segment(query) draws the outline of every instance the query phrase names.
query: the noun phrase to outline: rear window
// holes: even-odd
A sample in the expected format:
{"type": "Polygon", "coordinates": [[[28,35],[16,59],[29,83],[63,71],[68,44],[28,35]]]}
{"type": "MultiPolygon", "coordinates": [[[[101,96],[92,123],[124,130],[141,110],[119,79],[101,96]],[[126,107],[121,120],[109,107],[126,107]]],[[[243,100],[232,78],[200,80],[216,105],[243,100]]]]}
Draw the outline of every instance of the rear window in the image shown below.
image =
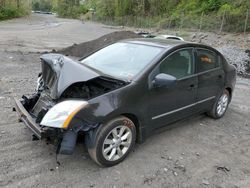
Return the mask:
{"type": "Polygon", "coordinates": [[[201,49],[197,49],[198,60],[197,62],[198,68],[198,72],[202,72],[210,70],[215,68],[219,66],[218,59],[218,57],[215,52],[213,52],[209,50],[201,49]]]}

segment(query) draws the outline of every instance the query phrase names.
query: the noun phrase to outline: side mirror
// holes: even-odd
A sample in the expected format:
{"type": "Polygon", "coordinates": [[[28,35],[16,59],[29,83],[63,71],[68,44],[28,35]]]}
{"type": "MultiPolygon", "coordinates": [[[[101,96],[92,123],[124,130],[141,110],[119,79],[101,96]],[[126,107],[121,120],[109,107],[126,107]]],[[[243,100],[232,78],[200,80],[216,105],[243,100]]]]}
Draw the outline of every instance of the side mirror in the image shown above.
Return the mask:
{"type": "Polygon", "coordinates": [[[176,77],[166,74],[162,73],[161,73],[157,75],[156,76],[153,81],[153,87],[169,87],[175,84],[177,79],[176,78],[176,77]]]}

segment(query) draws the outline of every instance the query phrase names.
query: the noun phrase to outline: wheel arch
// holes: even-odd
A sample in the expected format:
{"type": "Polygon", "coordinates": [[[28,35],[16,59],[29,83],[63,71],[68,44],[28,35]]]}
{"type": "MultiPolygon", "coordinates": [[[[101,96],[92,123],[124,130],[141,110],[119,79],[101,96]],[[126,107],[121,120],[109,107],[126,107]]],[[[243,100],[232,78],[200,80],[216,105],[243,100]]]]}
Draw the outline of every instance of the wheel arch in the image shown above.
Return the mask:
{"type": "Polygon", "coordinates": [[[130,119],[134,124],[136,128],[136,142],[139,143],[143,142],[144,138],[143,137],[143,133],[141,123],[138,117],[135,115],[131,113],[123,113],[125,114],[121,114],[121,116],[124,116],[130,119]]]}
{"type": "Polygon", "coordinates": [[[141,143],[144,142],[145,138],[146,138],[144,129],[142,128],[142,124],[138,117],[134,114],[130,113],[121,113],[123,114],[112,116],[111,116],[101,123],[95,128],[88,131],[86,131],[87,137],[90,139],[88,140],[85,139],[85,141],[89,147],[92,147],[94,143],[94,141],[97,135],[100,133],[102,125],[108,122],[117,117],[122,116],[123,116],[130,119],[134,124],[136,128],[136,141],[137,143],[141,143]]]}
{"type": "Polygon", "coordinates": [[[232,95],[232,89],[233,88],[229,87],[224,88],[229,92],[230,97],[230,101],[231,103],[232,95]]]}

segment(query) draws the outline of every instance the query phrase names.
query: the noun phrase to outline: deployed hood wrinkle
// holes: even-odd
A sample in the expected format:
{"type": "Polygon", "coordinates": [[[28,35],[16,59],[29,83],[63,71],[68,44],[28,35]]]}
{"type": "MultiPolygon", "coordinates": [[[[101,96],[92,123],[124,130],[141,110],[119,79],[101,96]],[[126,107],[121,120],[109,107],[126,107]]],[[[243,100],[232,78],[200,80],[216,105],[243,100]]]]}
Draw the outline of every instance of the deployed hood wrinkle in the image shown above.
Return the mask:
{"type": "Polygon", "coordinates": [[[75,61],[65,56],[58,54],[46,54],[42,56],[41,55],[42,67],[42,74],[44,82],[45,88],[46,90],[46,87],[49,92],[52,99],[56,99],[60,97],[60,96],[66,88],[75,83],[80,82],[84,82],[100,76],[99,74],[75,61]]]}

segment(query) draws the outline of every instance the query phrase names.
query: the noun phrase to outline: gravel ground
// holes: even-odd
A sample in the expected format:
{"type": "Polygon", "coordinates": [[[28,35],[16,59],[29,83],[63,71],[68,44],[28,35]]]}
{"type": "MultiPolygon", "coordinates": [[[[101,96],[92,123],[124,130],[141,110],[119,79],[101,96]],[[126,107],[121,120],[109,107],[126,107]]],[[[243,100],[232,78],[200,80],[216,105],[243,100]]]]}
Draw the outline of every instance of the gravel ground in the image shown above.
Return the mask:
{"type": "Polygon", "coordinates": [[[223,47],[219,47],[218,49],[226,58],[228,62],[232,64],[236,67],[237,73],[238,75],[243,76],[250,78],[250,54],[247,53],[246,50],[238,49],[238,48],[234,46],[235,47],[221,46],[223,47]]]}
{"type": "Polygon", "coordinates": [[[91,23],[83,23],[73,20],[64,20],[45,15],[33,15],[28,19],[18,19],[0,23],[0,135],[0,187],[110,187],[187,187],[246,188],[250,187],[250,89],[250,79],[237,78],[236,88],[232,102],[225,116],[219,120],[214,120],[202,115],[179,122],[160,130],[152,136],[144,143],[136,146],[134,150],[125,161],[115,167],[107,168],[100,168],[90,159],[82,143],[78,144],[74,154],[70,156],[57,156],[61,165],[57,164],[53,146],[47,144],[43,141],[31,141],[31,133],[22,123],[18,123],[16,113],[12,112],[13,96],[21,97],[22,94],[32,93],[35,87],[35,81],[40,68],[39,58],[40,54],[31,52],[48,51],[52,49],[60,49],[62,45],[69,45],[90,40],[114,31],[99,24],[91,23]]]}

